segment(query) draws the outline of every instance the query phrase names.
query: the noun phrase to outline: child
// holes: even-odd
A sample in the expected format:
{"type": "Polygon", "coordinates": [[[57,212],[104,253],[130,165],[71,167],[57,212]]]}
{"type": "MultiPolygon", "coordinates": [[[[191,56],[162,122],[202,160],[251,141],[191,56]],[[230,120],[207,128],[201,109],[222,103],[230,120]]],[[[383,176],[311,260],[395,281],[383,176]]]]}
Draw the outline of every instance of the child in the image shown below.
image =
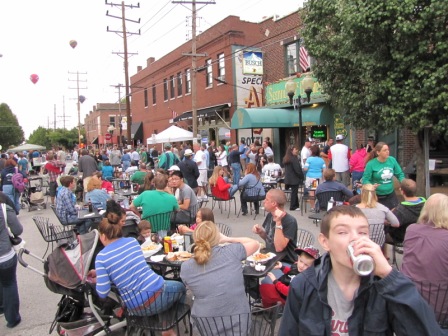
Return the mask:
{"type": "Polygon", "coordinates": [[[204,221],[210,221],[214,222],[214,215],[212,210],[208,208],[200,208],[197,213],[196,216],[196,223],[192,225],[189,227],[185,225],[179,225],[178,228],[178,232],[183,235],[187,233],[192,233],[197,226],[199,224],[204,221]]]}
{"type": "Polygon", "coordinates": [[[323,218],[318,242],[328,252],[321,257],[320,263],[309,268],[294,278],[291,283],[279,332],[281,336],[296,335],[393,335],[442,335],[441,330],[430,307],[421,297],[413,283],[404,275],[391,267],[383,255],[380,246],[369,239],[369,225],[367,219],[360,209],[356,207],[344,205],[332,208],[323,218]],[[374,270],[370,275],[358,276],[353,269],[352,262],[347,252],[350,243],[353,248],[355,257],[361,254],[369,255],[374,260],[374,270]]]}
{"type": "Polygon", "coordinates": [[[264,309],[274,305],[278,302],[285,304],[289,289],[290,283],[294,277],[304,271],[314,263],[314,261],[320,257],[319,251],[312,246],[310,246],[303,249],[298,248],[294,251],[298,254],[298,261],[291,266],[283,266],[280,261],[273,269],[280,269],[283,273],[283,275],[277,279],[274,273],[270,272],[266,275],[272,280],[272,284],[268,283],[264,283],[260,285],[260,293],[264,309]]]}
{"type": "Polygon", "coordinates": [[[147,238],[151,237],[151,233],[152,227],[150,222],[146,220],[141,220],[139,224],[138,225],[139,232],[140,234],[137,239],[137,241],[141,244],[143,244],[146,240],[147,238]]]}

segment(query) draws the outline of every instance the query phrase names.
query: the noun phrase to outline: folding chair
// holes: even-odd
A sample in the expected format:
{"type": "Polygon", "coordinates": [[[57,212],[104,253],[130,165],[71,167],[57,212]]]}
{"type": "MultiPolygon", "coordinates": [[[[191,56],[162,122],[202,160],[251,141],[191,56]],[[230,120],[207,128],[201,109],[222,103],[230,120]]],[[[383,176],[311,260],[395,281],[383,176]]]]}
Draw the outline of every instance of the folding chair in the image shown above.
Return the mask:
{"type": "Polygon", "coordinates": [[[231,227],[226,224],[222,223],[215,223],[217,227],[218,226],[220,233],[221,233],[226,236],[229,237],[232,235],[232,231],[231,227]]]}
{"type": "Polygon", "coordinates": [[[383,246],[385,242],[385,238],[384,223],[369,223],[369,238],[376,243],[381,247],[383,246]]]}

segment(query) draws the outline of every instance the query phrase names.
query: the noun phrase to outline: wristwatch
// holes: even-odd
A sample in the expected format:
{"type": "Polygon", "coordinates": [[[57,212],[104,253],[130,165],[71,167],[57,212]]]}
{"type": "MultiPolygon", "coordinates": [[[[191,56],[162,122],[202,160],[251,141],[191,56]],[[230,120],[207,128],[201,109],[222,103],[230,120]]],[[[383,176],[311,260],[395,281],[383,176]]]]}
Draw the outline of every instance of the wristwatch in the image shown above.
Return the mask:
{"type": "Polygon", "coordinates": [[[277,225],[276,224],[275,229],[279,229],[283,230],[283,226],[281,225],[277,225]]]}

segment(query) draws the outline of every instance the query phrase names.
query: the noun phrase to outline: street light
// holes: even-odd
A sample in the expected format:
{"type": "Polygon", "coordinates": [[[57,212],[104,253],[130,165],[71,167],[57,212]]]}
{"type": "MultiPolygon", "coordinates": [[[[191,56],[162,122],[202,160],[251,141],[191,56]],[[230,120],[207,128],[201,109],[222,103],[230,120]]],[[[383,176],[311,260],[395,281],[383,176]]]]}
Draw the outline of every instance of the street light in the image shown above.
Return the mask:
{"type": "Polygon", "coordinates": [[[116,128],[112,125],[110,125],[107,130],[109,134],[110,132],[111,136],[111,143],[113,143],[113,138],[112,140],[113,132],[114,132],[116,128]]]}
{"type": "MultiPolygon", "coordinates": [[[[302,103],[304,98],[302,98],[299,90],[298,98],[294,102],[293,99],[297,89],[297,83],[290,78],[285,85],[285,91],[289,98],[290,105],[294,104],[294,109],[297,103],[297,105],[299,116],[299,137],[300,147],[302,147],[302,103]]],[[[309,72],[305,74],[305,77],[301,81],[301,87],[304,91],[306,95],[306,102],[310,103],[311,94],[313,90],[314,80],[311,76],[312,72],[309,72]]]]}

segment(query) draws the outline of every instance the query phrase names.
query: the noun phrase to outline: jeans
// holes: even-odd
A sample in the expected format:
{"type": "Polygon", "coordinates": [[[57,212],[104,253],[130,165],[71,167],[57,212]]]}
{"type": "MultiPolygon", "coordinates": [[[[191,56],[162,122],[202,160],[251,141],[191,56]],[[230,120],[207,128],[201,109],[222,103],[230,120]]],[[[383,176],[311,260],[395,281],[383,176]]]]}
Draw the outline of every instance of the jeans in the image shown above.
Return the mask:
{"type": "Polygon", "coordinates": [[[124,172],[130,167],[131,163],[130,161],[123,161],[122,164],[122,171],[124,172]]]}
{"type": "Polygon", "coordinates": [[[290,210],[294,210],[300,207],[299,205],[298,190],[299,185],[289,185],[290,190],[291,188],[290,206],[290,210]]]}
{"type": "Polygon", "coordinates": [[[183,303],[185,299],[186,290],[184,285],[182,282],[171,280],[166,280],[160,294],[148,307],[145,312],[146,313],[153,315],[160,313],[169,309],[175,302],[179,301],[183,303]]]}
{"type": "Polygon", "coordinates": [[[4,313],[8,326],[12,326],[16,324],[21,318],[19,311],[20,304],[18,291],[16,274],[17,264],[17,257],[15,254],[14,257],[0,264],[0,311],[4,313]]]}
{"type": "Polygon", "coordinates": [[[352,174],[352,187],[355,181],[361,181],[363,174],[363,172],[361,172],[353,171],[352,174]]]}
{"type": "Polygon", "coordinates": [[[241,167],[240,163],[233,163],[232,162],[231,167],[233,174],[233,182],[234,186],[235,184],[237,185],[240,179],[241,173],[241,167]]]}
{"type": "Polygon", "coordinates": [[[16,191],[12,184],[11,185],[7,184],[5,185],[3,185],[3,191],[10,199],[13,203],[14,203],[16,212],[19,213],[20,209],[21,209],[20,200],[20,192],[16,191]]]}

